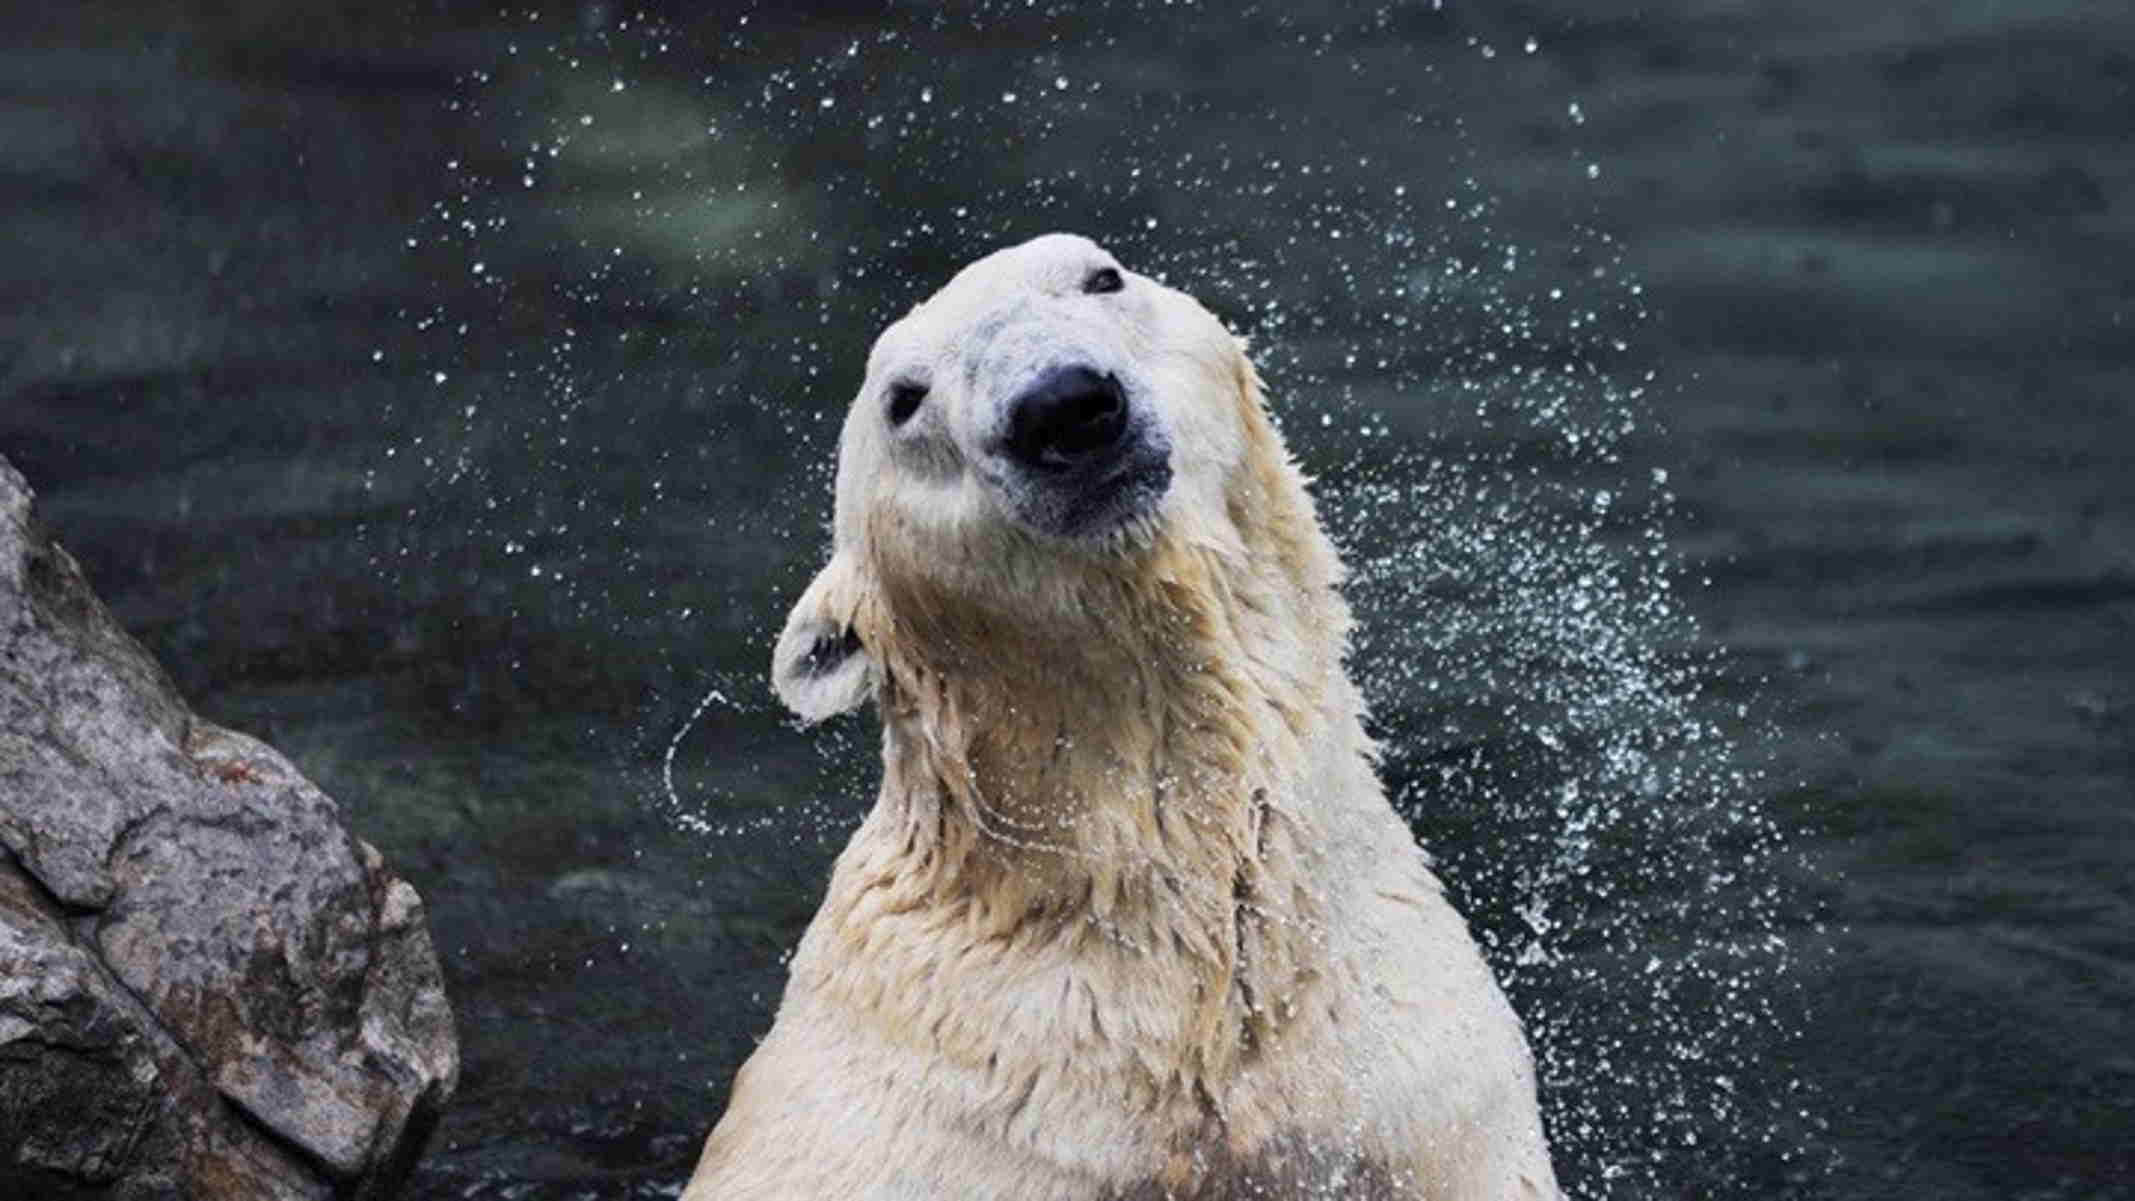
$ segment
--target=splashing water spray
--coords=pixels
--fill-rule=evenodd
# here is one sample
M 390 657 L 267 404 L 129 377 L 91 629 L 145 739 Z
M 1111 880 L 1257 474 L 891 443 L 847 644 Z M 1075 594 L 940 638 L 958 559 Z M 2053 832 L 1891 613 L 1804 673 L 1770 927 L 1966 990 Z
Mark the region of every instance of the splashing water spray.
M 668 705 L 646 709 L 636 751 L 648 801 L 715 854 L 778 839 L 826 847 L 856 823 L 875 767 L 850 722 L 744 742 L 762 767 L 750 798 L 711 777 L 692 787 L 694 734 L 716 713 L 767 725 L 754 696 L 782 595 L 730 598 L 755 617 L 704 630 L 656 574 L 673 547 L 608 547 L 691 505 L 711 511 L 688 545 L 721 563 L 810 562 L 819 554 L 836 422 L 865 345 L 833 344 L 823 330 L 875 330 L 942 279 L 881 280 L 900 264 L 953 264 L 1055 225 L 1080 227 L 1136 268 L 1196 296 L 1250 339 L 1288 443 L 1312 472 L 1321 513 L 1353 573 L 1347 589 L 1360 623 L 1351 668 L 1370 701 L 1388 793 L 1432 856 L 1530 1029 L 1558 1172 L 1572 1195 L 1598 1199 L 1779 1193 L 1822 1170 L 1814 1093 L 1787 1068 L 1802 1004 L 1803 864 L 1766 807 L 1768 719 L 1691 617 L 1668 532 L 1677 505 L 1651 408 L 1666 380 L 1639 348 L 1646 303 L 1617 243 L 1600 230 L 1572 227 L 1544 248 L 1501 237 L 1498 200 L 1472 177 L 1441 188 L 1386 183 L 1386 168 L 1298 177 L 1299 164 L 1175 154 L 1160 131 L 1119 135 L 1111 187 L 1071 172 L 971 190 L 892 229 L 840 221 L 852 244 L 813 262 L 825 283 L 786 342 L 725 347 L 707 399 L 700 359 L 670 370 L 568 327 L 543 356 L 505 373 L 545 394 L 515 417 L 503 385 L 416 446 L 436 494 L 481 494 L 468 527 L 504 549 L 490 574 L 663 650 Z M 437 222 L 491 281 L 505 276 L 481 242 L 508 204 L 613 185 L 632 197 L 596 231 L 617 245 L 566 297 L 599 319 L 613 299 L 656 287 L 615 264 L 665 254 L 687 212 L 708 224 L 674 258 L 746 295 L 754 277 L 794 267 L 752 246 L 815 244 L 807 211 L 760 180 L 751 188 L 678 169 L 652 118 L 674 115 L 678 142 L 787 120 L 784 136 L 845 120 L 940 156 L 947 174 L 1001 122 L 1029 121 L 1041 100 L 1090 104 L 1094 89 L 1067 76 L 999 111 L 953 108 L 933 89 L 878 87 L 884 114 L 804 99 L 804 88 L 737 90 L 738 108 L 681 102 L 611 121 L 600 104 L 668 104 L 675 86 L 617 78 L 549 115 Z M 584 434 L 589 399 L 625 386 L 637 395 L 673 393 L 689 421 L 762 422 L 711 445 L 647 435 L 653 486 L 616 504 L 561 506 L 559 481 L 499 463 L 514 446 L 552 474 L 594 471 L 604 450 Z M 775 497 L 674 492 L 755 468 L 745 448 L 754 435 L 782 438 L 806 468 Z M 826 88 L 869 52 L 857 44 L 820 70 Z M 689 284 L 685 312 L 715 308 L 715 290 Z M 715 652 L 714 686 L 684 685 Z M 814 749 L 813 764 L 791 764 L 796 737 Z M 1566 175 L 1592 180 L 1599 166 L 1580 160 Z

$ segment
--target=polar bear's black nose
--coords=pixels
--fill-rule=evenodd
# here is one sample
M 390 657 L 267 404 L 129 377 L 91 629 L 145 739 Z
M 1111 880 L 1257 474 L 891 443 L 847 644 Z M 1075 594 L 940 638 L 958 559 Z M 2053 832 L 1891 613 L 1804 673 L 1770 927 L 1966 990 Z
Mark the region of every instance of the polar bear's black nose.
M 1115 377 L 1083 366 L 1050 368 L 1012 401 L 1005 447 L 1011 457 L 1027 468 L 1059 470 L 1091 463 L 1108 456 L 1121 445 L 1127 426 L 1127 405 L 1123 388 Z

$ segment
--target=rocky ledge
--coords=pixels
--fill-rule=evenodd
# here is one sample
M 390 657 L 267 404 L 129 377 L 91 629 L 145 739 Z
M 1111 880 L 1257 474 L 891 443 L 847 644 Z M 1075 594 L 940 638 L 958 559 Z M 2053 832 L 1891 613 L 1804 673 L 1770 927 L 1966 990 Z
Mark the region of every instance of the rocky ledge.
M 0 458 L 0 1197 L 124 1199 L 389 1198 L 406 1175 L 454 1089 L 459 1065 L 456 1032 L 417 893 L 340 824 L 334 803 L 270 746 L 195 717 L 156 662 L 115 623 L 68 555 L 39 528 L 24 478 Z

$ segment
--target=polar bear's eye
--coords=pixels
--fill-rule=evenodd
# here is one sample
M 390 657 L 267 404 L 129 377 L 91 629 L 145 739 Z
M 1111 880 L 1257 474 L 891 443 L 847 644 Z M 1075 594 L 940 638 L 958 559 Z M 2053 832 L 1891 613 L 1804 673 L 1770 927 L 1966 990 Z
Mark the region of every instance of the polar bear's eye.
M 1124 282 L 1120 271 L 1112 267 L 1102 267 L 1090 273 L 1083 282 L 1082 289 L 1085 293 L 1093 294 L 1114 293 L 1122 290 Z
M 928 389 L 925 385 L 908 382 L 900 382 L 890 386 L 888 403 L 888 419 L 892 427 L 902 426 L 914 415 L 927 394 Z

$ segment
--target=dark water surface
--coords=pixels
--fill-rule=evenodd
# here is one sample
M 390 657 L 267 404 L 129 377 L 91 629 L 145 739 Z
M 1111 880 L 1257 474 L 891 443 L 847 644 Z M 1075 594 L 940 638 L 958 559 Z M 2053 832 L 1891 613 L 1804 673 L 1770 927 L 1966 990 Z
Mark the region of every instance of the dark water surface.
M 1440 860 L 1538 1039 L 1561 1172 L 1585 1197 L 2111 1198 L 2135 1185 L 2135 11 L 2124 4 L 1447 4 L 775 9 L 701 16 L 690 6 L 89 5 L 0 19 L 0 440 L 99 589 L 203 712 L 287 750 L 425 896 L 460 1018 L 467 1071 L 413 1198 L 670 1197 L 777 997 L 783 961 L 868 794 L 875 733 L 860 722 L 810 736 L 785 727 L 761 679 L 771 634 L 821 551 L 835 429 L 874 331 L 974 255 L 1053 227 L 1080 230 L 1194 293 L 1251 338 L 1358 578 L 1359 654 L 1397 799 Z

